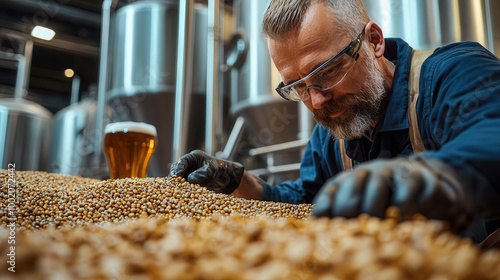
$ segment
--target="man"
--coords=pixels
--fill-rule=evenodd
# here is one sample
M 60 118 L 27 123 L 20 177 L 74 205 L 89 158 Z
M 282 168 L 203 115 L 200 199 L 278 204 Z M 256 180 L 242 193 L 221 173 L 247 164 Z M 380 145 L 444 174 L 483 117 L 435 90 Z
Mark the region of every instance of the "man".
M 500 61 L 478 44 L 472 42 L 452 44 L 430 52 L 413 52 L 410 46 L 401 39 L 385 40 L 381 28 L 369 19 L 361 0 L 272 0 L 264 16 L 263 30 L 268 39 L 269 52 L 283 80 L 276 90 L 285 99 L 303 102 L 312 113 L 319 124 L 315 127 L 302 159 L 300 179 L 271 186 L 248 174 L 241 164 L 216 159 L 200 151 L 195 151 L 182 157 L 172 168 L 170 175 L 177 175 L 216 191 L 240 197 L 296 203 L 315 203 L 313 215 L 355 217 L 361 213 L 382 217 L 389 206 L 397 206 L 405 219 L 418 212 L 430 218 L 444 220 L 457 227 L 469 226 L 466 235 L 478 242 L 486 237 L 485 221 L 500 218 L 500 83 Z

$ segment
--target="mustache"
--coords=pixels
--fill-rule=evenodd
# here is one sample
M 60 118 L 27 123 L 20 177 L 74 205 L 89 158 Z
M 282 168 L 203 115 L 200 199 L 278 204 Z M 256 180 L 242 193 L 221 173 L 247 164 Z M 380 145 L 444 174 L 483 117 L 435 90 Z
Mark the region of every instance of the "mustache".
M 327 118 L 332 114 L 336 113 L 342 110 L 347 107 L 349 107 L 356 103 L 356 100 L 360 98 L 357 95 L 349 94 L 338 98 L 330 100 L 323 108 L 319 109 L 314 109 L 313 113 L 316 117 L 323 118 Z

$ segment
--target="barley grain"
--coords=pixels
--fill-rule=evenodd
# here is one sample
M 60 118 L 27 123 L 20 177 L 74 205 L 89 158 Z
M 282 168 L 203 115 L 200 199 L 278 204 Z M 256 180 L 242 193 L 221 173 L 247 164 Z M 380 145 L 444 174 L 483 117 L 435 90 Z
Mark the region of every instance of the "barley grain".
M 401 222 L 396 209 L 388 209 L 388 219 L 380 219 L 362 215 L 354 219 L 313 219 L 309 217 L 312 209 L 311 205 L 294 205 L 241 199 L 214 193 L 177 177 L 165 178 L 127 179 L 102 181 L 42 172 L 18 171 L 16 175 L 18 199 L 16 212 L 19 229 L 16 235 L 16 279 L 305 279 L 500 279 L 500 251 L 480 252 L 469 240 L 460 238 L 448 232 L 443 223 L 423 219 Z M 0 170 L 0 244 L 7 244 L 10 232 L 6 226 L 8 222 L 6 181 L 7 171 Z M 6 256 L 8 246 L 0 246 L 0 256 Z M 0 271 L 7 271 L 8 263 L 1 261 Z

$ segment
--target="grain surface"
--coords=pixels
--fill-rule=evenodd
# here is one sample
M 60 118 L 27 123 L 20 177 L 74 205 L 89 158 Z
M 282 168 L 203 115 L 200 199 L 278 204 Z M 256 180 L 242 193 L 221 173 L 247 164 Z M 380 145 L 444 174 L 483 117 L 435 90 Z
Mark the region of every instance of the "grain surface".
M 296 205 L 240 199 L 212 192 L 176 177 L 166 178 L 127 179 L 103 181 L 41 172 L 15 172 L 18 200 L 16 204 L 16 273 L 8 271 L 9 264 L 5 260 L 9 250 L 7 244 L 11 233 L 9 229 L 7 171 L 1 169 L 0 226 L 0 279 L 322 279 L 500 279 L 500 254 L 499 250 L 479 251 L 468 239 L 462 239 L 448 232 L 442 223 L 423 219 L 398 223 L 395 218 L 379 219 L 362 215 L 355 219 L 314 219 L 310 217 L 312 205 Z

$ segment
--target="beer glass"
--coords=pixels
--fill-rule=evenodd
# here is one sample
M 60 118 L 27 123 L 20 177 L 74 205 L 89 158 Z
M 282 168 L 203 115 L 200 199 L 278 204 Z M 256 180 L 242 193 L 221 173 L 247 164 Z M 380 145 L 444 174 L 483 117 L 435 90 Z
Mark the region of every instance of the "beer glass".
M 157 135 L 156 128 L 152 125 L 140 122 L 128 122 L 117 122 L 108 124 L 105 128 L 104 148 L 108 163 L 111 179 L 124 178 L 132 178 L 134 177 L 145 178 L 147 169 L 150 159 L 154 152 L 157 144 Z

